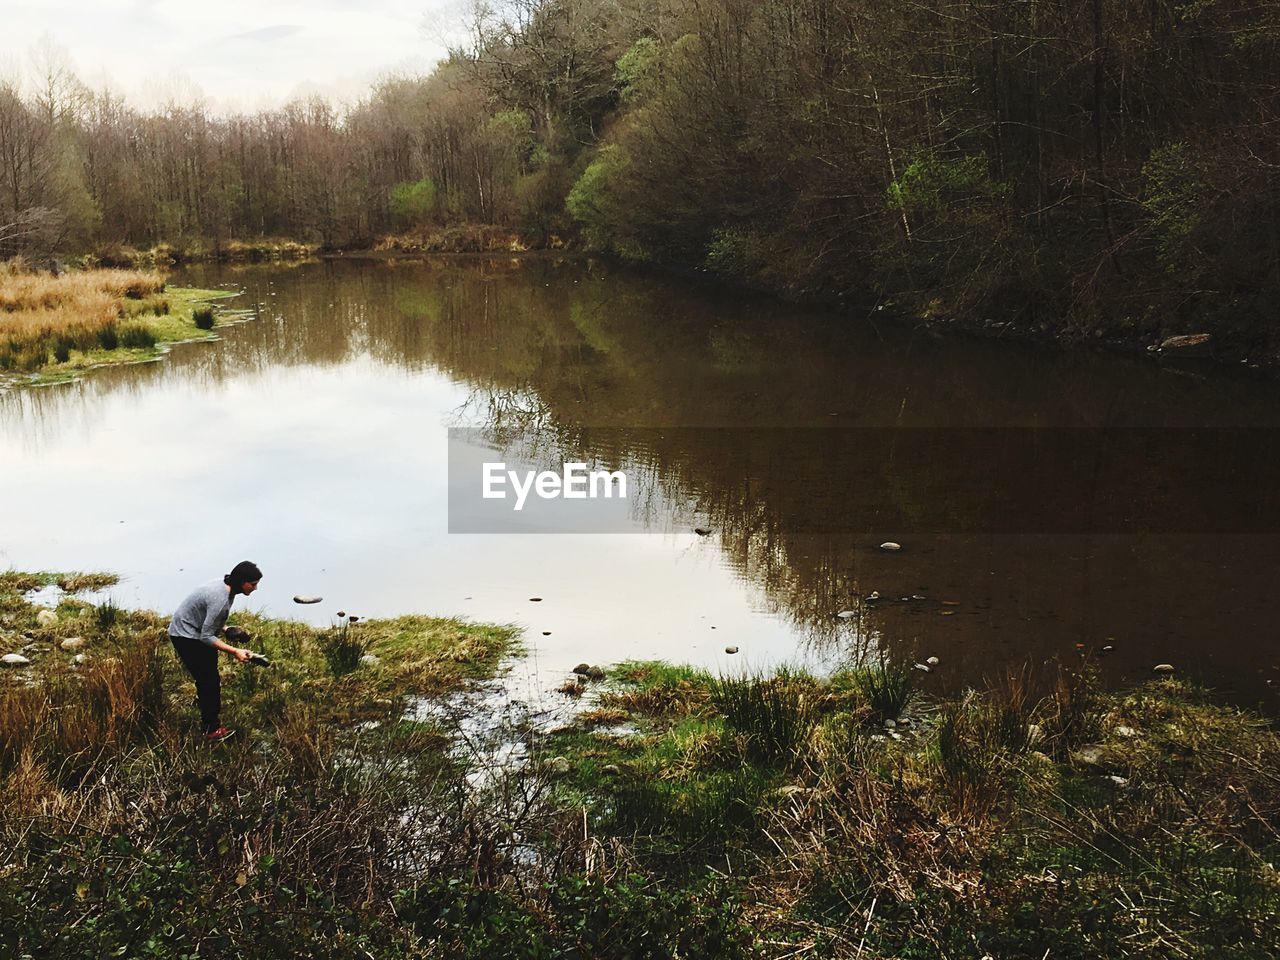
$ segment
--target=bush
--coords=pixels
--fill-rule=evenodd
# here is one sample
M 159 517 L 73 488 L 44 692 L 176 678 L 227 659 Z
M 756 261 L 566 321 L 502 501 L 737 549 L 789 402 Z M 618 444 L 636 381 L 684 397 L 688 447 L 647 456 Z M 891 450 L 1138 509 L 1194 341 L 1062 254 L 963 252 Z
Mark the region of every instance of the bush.
M 212 308 L 207 306 L 196 307 L 193 313 L 194 324 L 201 330 L 211 330 L 214 325 L 214 313 Z
M 400 182 L 393 187 L 390 194 L 390 205 L 393 212 L 407 226 L 421 227 L 427 223 L 435 209 L 437 193 L 435 185 L 431 179 L 425 178 L 415 182 Z
M 106 350 L 114 350 L 118 348 L 120 342 L 118 330 L 114 325 L 104 327 L 97 332 L 97 341 L 99 346 Z
M 157 342 L 153 333 L 145 326 L 138 324 L 134 324 L 122 328 L 119 334 L 120 345 L 126 348 L 141 349 L 153 348 Z

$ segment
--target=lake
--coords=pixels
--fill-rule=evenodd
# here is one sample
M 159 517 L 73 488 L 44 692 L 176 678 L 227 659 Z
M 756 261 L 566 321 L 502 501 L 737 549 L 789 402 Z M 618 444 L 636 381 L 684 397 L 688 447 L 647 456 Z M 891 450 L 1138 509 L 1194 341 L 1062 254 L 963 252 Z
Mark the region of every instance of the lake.
M 256 310 L 256 318 L 220 329 L 220 341 L 178 345 L 161 362 L 98 370 L 75 384 L 0 393 L 0 566 L 116 571 L 125 579 L 109 593 L 121 604 L 171 610 L 191 587 L 251 558 L 266 574 L 248 609 L 326 624 L 339 609 L 368 617 L 421 611 L 525 626 L 524 693 L 552 691 L 576 663 L 659 657 L 731 672 L 789 662 L 819 670 L 882 652 L 914 662 L 939 658 L 922 685 L 951 693 L 1028 661 L 1038 668 L 1091 656 L 1110 684 L 1145 678 L 1162 661 L 1242 702 L 1274 711 L 1280 672 L 1272 607 L 1280 561 L 1275 385 L 1091 352 L 936 337 L 882 314 L 855 319 L 690 280 L 653 276 L 590 260 L 540 257 L 394 261 L 338 259 L 292 265 L 189 267 L 171 282 L 241 290 L 227 305 Z M 629 498 L 516 512 L 479 498 L 481 462 L 494 459 L 551 467 L 574 459 L 627 473 Z M 300 593 L 323 595 L 316 607 L 293 604 Z

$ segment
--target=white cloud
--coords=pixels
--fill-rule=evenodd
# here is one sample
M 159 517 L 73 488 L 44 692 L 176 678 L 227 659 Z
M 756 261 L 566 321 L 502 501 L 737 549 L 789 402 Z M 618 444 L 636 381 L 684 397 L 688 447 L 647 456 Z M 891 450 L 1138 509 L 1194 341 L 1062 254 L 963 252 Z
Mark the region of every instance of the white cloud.
M 0 68 L 10 73 L 30 67 L 24 55 L 46 38 L 67 52 L 81 78 L 95 87 L 108 80 L 138 106 L 155 107 L 174 96 L 191 97 L 188 87 L 197 86 L 214 109 L 255 109 L 279 105 L 300 94 L 319 93 L 342 101 L 362 96 L 377 77 L 391 71 L 428 71 L 464 33 L 466 0 L 373 0 L 361 3 L 326 0 L 225 0 L 213 5 L 169 5 L 147 0 L 107 0 L 103 2 L 5 2 L 6 59 Z

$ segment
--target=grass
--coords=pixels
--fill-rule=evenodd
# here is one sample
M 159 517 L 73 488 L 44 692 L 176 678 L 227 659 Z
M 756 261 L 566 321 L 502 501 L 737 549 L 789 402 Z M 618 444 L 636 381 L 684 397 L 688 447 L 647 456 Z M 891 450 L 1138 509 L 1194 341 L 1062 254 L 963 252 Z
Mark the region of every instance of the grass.
M 876 717 L 882 720 L 896 720 L 904 714 L 915 696 L 914 680 L 911 671 L 905 665 L 888 661 L 881 662 L 856 668 L 847 677 L 861 694 Z
M 274 662 L 268 669 L 235 666 L 223 658 L 224 718 L 240 730 L 235 740 L 211 748 L 199 739 L 190 683 L 164 639 L 165 617 L 64 597 L 51 624 L 25 594 L 55 583 L 89 590 L 114 582 L 108 575 L 6 572 L 0 575 L 0 636 L 24 636 L 31 669 L 0 672 L 0 912 L 14 921 L 0 929 L 0 955 L 312 956 L 410 955 L 415 936 L 395 917 L 393 901 L 399 893 L 452 877 L 468 879 L 475 831 L 489 829 L 464 802 L 466 764 L 452 753 L 452 737 L 434 724 L 400 719 L 396 702 L 429 688 L 442 696 L 458 690 L 470 677 L 489 676 L 515 641 L 514 629 L 423 616 L 359 622 L 381 663 L 335 679 L 326 668 L 321 632 L 295 622 L 235 617 Z M 58 647 L 70 635 L 92 638 L 79 665 Z
M 1172 679 L 1119 693 L 1104 693 L 1088 665 L 1039 678 L 1022 669 L 958 698 L 927 702 L 912 691 L 908 677 L 881 664 L 820 680 L 793 673 L 721 679 L 670 665 L 631 662 L 613 670 L 601 704 L 552 737 L 545 752 L 569 761 L 555 788 L 562 804 L 583 809 L 589 829 L 607 843 L 622 843 L 632 862 L 675 881 L 703 870 L 732 871 L 741 881 L 757 943 L 807 956 L 1005 956 L 1263 957 L 1280 935 L 1280 876 L 1272 866 L 1280 855 L 1280 737 L 1266 720 L 1222 705 Z M 601 731 L 601 723 L 636 731 L 627 735 Z M 891 736 L 882 721 L 898 718 Z
M 499 770 L 482 790 L 447 723 L 405 714 L 407 697 L 427 691 L 443 697 L 492 672 L 517 639 L 513 628 L 421 616 L 347 623 L 379 663 L 333 676 L 322 631 L 300 623 L 236 615 L 274 665 L 265 670 L 223 664 L 227 720 L 241 735 L 213 748 L 198 741 L 188 682 L 164 642 L 164 618 L 121 609 L 110 631 L 92 632 L 99 607 L 65 595 L 51 624 L 24 594 L 56 582 L 102 586 L 87 575 L 0 573 L 0 635 L 24 638 L 33 669 L 0 673 L 0 956 L 103 956 L 548 957 L 555 956 L 860 957 L 1269 957 L 1280 936 L 1280 737 L 1270 723 L 1169 678 L 1111 694 L 1087 670 L 1012 674 L 955 699 L 915 700 L 889 731 L 856 673 L 821 679 L 792 671 L 724 679 L 691 668 L 635 661 L 610 670 L 605 690 L 573 724 L 549 736 L 519 730 L 533 762 Z M 69 635 L 93 637 L 79 666 L 56 645 Z
M 796 682 L 792 677 L 780 676 L 766 679 L 747 677 L 717 679 L 711 687 L 711 702 L 729 726 L 742 735 L 745 753 L 755 761 L 773 764 L 786 763 L 796 755 L 812 724 L 812 685 Z
M 64 273 L 60 275 L 27 271 L 18 263 L 0 267 L 0 373 L 44 383 L 68 380 L 95 366 L 154 359 L 164 343 L 209 337 L 212 324 L 199 326 L 196 314 L 212 316 L 208 300 L 232 295 L 227 292 L 166 287 L 164 279 L 157 273 L 132 270 L 102 269 Z

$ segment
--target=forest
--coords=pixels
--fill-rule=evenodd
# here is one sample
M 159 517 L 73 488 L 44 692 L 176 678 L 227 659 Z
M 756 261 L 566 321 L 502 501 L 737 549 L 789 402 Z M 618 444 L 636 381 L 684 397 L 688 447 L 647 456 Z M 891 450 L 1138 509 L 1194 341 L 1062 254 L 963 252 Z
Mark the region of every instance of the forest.
M 86 254 L 111 263 L 113 252 L 166 245 L 170 252 L 216 254 L 231 242 L 274 237 L 345 250 L 477 225 L 510 231 L 524 247 L 568 246 L 723 279 L 802 300 L 886 305 L 918 318 L 1007 324 L 1068 339 L 1110 336 L 1139 340 L 1204 329 L 1242 358 L 1275 352 L 1274 304 L 1280 291 L 1280 7 L 1255 0 L 884 0 L 515 0 L 472 9 L 467 36 L 428 76 L 388 76 L 356 103 L 337 105 L 315 99 L 249 115 L 227 115 L 178 101 L 148 112 L 83 84 L 69 67 L 51 61 L 37 75 L 0 84 L 0 258 Z

